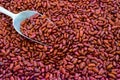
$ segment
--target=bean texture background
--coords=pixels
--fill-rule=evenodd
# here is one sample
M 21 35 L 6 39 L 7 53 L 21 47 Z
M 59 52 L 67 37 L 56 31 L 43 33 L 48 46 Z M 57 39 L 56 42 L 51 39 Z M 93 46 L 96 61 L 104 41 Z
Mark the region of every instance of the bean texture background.
M 0 0 L 0 5 L 13 12 L 18 13 L 24 10 L 35 10 L 43 14 L 52 21 L 53 21 L 55 25 L 55 30 L 51 30 L 55 33 L 49 37 L 51 41 L 47 40 L 44 42 L 50 43 L 50 46 L 43 46 L 25 39 L 16 32 L 12 25 L 12 19 L 4 14 L 0 13 L 0 79 L 3 80 L 40 80 L 38 79 L 45 80 L 100 80 L 119 80 L 120 78 L 120 22 L 120 0 Z M 47 29 L 45 26 L 43 31 Z

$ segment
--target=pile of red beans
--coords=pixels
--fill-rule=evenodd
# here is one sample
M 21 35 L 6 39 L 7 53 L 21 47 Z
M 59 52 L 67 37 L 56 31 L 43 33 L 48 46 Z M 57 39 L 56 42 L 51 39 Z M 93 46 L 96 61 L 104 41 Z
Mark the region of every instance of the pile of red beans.
M 51 45 L 51 43 L 55 43 L 56 38 L 57 40 L 56 36 L 59 36 L 57 34 L 59 29 L 57 29 L 57 26 L 50 20 L 44 15 L 40 15 L 38 12 L 37 14 L 35 14 L 29 18 L 28 18 L 25 20 L 21 22 L 21 25 L 20 29 L 23 34 L 28 37 L 32 39 L 37 41 L 42 42 L 42 46 L 43 44 L 47 45 Z
M 13 27 L 11 18 L 1 13 L 0 14 L 0 79 L 3 80 L 119 80 L 120 78 L 120 21 L 120 0 L 0 0 L 0 6 L 2 6 L 10 11 L 15 12 L 13 13 L 18 13 L 25 10 L 34 10 L 44 15 L 43 18 L 48 18 L 56 25 L 50 24 L 49 22 L 50 26 L 41 26 L 46 25 L 44 21 L 38 26 L 39 30 L 34 28 L 36 27 L 28 28 L 27 25 L 21 28 L 25 34 L 32 38 L 38 39 L 45 43 L 50 44 L 49 46 L 44 46 L 33 42 L 21 36 L 17 33 Z M 36 34 L 41 37 L 36 38 L 34 37 L 34 33 L 38 33 Z M 30 30 L 33 28 L 33 32 Z M 28 21 L 28 25 L 30 25 L 29 23 Z M 44 20 L 45 19 L 39 19 Z

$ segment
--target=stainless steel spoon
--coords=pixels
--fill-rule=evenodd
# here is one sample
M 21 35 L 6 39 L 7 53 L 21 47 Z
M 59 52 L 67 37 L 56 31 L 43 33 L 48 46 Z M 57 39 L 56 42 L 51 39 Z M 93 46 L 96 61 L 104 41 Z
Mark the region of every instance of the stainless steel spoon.
M 38 11 L 33 11 L 29 10 L 23 11 L 17 14 L 15 14 L 9 11 L 2 7 L 0 7 L 0 12 L 1 12 L 9 16 L 13 19 L 13 25 L 15 29 L 19 34 L 28 39 L 34 42 L 38 43 L 42 45 L 48 45 L 43 43 L 30 38 L 23 34 L 20 30 L 20 23 L 26 19 L 31 17 L 32 16 L 36 14 L 39 14 L 41 16 L 43 15 L 37 12 Z

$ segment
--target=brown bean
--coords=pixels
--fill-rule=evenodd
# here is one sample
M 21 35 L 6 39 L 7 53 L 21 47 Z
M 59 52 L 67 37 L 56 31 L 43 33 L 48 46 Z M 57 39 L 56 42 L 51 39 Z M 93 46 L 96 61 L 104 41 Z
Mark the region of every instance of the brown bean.
M 15 71 L 19 70 L 21 67 L 20 65 L 16 65 L 13 69 Z
M 11 63 L 9 68 L 12 69 L 13 69 L 14 65 L 15 64 Z
M 70 69 L 74 68 L 74 65 L 67 65 L 66 68 Z
M 109 64 L 107 67 L 107 69 L 111 69 L 113 66 L 113 64 Z
M 10 80 L 15 80 L 13 76 L 12 77 L 11 75 Z
M 87 65 L 89 66 L 87 67 L 93 67 L 97 66 L 93 63 L 91 63 Z
M 81 62 L 79 66 L 81 70 L 82 69 L 85 67 L 86 63 L 85 62 Z
M 0 35 L 4 34 L 3 33 L 2 29 L 1 31 L 0 29 Z
M 116 77 L 114 74 L 110 73 L 108 75 L 113 78 L 117 78 Z
M 21 48 L 25 51 L 29 51 L 24 47 Z
M 46 73 L 46 74 L 45 78 L 48 79 L 49 77 L 49 73 Z
M 98 68 L 93 67 L 92 70 L 97 73 L 100 71 L 97 69 Z

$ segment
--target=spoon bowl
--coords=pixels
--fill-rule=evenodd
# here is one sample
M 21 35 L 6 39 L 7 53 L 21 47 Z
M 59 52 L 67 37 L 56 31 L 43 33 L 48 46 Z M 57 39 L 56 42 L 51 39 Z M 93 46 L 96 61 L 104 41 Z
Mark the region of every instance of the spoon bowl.
M 22 35 L 21 31 L 20 30 L 20 26 L 21 22 L 28 18 L 29 18 L 39 12 L 34 11 L 31 11 L 27 10 L 28 11 L 23 11 L 17 14 L 16 15 L 13 19 L 13 25 L 15 29 L 18 33 Z
M 23 20 L 27 19 L 36 14 L 39 14 L 41 16 L 43 15 L 37 12 L 38 11 L 33 11 L 29 10 L 23 11 L 17 14 L 15 14 L 9 11 L 2 7 L 0 7 L 0 12 L 1 12 L 9 16 L 13 19 L 13 25 L 15 29 L 19 34 L 28 39 L 34 42 L 39 43 L 43 45 L 47 45 L 43 43 L 30 38 L 23 34 L 20 30 L 21 25 L 20 25 L 22 21 L 25 21 Z

